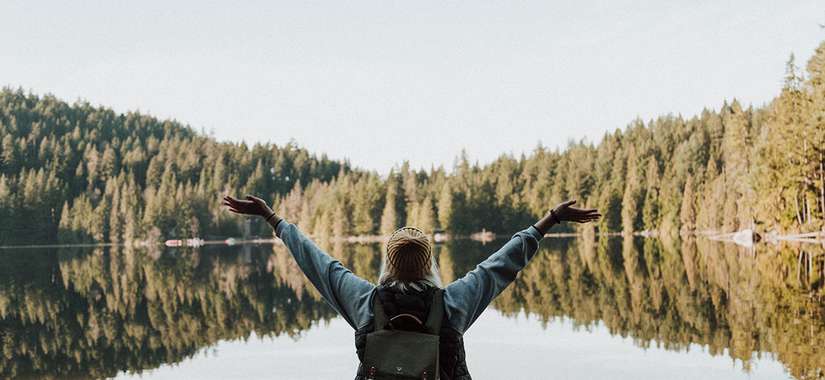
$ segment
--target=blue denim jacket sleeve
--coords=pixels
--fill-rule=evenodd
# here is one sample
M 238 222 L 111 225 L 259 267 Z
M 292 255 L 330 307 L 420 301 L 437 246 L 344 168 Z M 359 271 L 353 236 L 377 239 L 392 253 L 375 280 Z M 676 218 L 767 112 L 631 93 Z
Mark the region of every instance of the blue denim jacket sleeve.
M 537 251 L 539 241 L 542 237 L 541 233 L 532 226 L 517 233 L 501 248 L 460 279 L 448 285 L 444 293 L 444 305 L 450 325 L 462 334 L 466 331 L 496 296 L 514 280 L 518 272 L 523 269 Z M 275 233 L 284 243 L 303 272 L 325 300 L 329 304 L 356 330 L 368 324 L 373 319 L 372 304 L 375 289 L 375 285 L 354 274 L 337 260 L 322 251 L 312 240 L 307 237 L 294 225 L 282 220 L 277 226 Z
M 462 334 L 470 327 L 496 296 L 515 280 L 517 273 L 524 268 L 537 251 L 539 242 L 543 236 L 535 227 L 531 226 L 526 229 L 517 233 L 501 248 L 486 259 L 463 277 L 450 284 L 445 288 L 444 297 L 444 304 L 450 325 Z
M 364 279 L 354 274 L 337 260 L 325 253 L 310 239 L 303 234 L 296 226 L 281 219 L 276 228 L 275 233 L 284 243 L 302 271 L 319 292 L 325 301 L 355 329 L 362 327 L 367 324 L 372 316 L 371 307 L 371 300 L 375 285 Z

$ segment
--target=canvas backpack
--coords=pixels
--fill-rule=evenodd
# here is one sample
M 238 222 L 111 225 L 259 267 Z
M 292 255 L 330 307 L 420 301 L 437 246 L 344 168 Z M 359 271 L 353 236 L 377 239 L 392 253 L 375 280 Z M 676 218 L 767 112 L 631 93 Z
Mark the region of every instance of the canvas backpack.
M 433 292 L 433 300 L 425 322 L 411 314 L 400 313 L 389 320 L 378 296 L 373 299 L 374 325 L 374 330 L 366 335 L 366 346 L 363 363 L 367 380 L 407 379 L 430 380 L 439 379 L 439 335 L 444 311 L 443 302 L 443 289 L 438 289 Z M 400 329 L 393 326 L 394 322 L 398 325 L 419 325 L 419 331 L 411 331 L 407 329 Z

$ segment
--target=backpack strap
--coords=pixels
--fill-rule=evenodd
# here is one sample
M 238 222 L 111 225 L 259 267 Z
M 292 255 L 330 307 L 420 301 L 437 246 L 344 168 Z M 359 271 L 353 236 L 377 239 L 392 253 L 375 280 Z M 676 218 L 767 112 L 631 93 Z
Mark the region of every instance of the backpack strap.
M 425 324 L 424 325 L 427 330 L 430 334 L 439 335 L 440 330 L 444 313 L 443 298 L 443 289 L 436 289 L 433 293 L 433 298 L 429 313 Z M 375 291 L 373 298 L 374 330 L 375 331 L 386 329 L 387 326 L 390 322 L 385 312 L 377 291 Z
M 433 298 L 432 302 L 425 326 L 430 334 L 439 335 L 444 314 L 443 297 L 443 289 L 437 288 L 433 293 Z
M 374 331 L 382 330 L 385 329 L 389 321 L 385 312 L 379 296 L 377 291 L 375 290 L 373 298 L 374 327 Z

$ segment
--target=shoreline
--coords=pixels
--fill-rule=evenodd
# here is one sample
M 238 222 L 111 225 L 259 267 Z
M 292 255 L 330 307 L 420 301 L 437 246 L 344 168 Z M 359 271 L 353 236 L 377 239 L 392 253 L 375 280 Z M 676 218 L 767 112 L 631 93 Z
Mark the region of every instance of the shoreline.
M 282 241 L 278 238 L 255 238 L 245 239 L 230 237 L 223 239 L 206 240 L 201 238 L 171 239 L 162 241 L 64 243 L 40 244 L 0 245 L 0 250 L 9 249 L 77 248 L 90 247 L 124 247 L 149 248 L 161 246 L 169 248 L 198 247 L 210 245 L 223 245 L 227 246 L 255 244 L 266 244 L 283 245 Z M 825 231 L 817 232 L 787 234 L 781 235 L 774 232 L 762 235 L 750 230 L 744 230 L 732 233 L 724 233 L 712 231 L 697 231 L 675 234 L 681 238 L 700 237 L 711 240 L 735 244 L 748 247 L 762 243 L 777 245 L 784 242 L 821 245 L 825 248 Z M 484 244 L 497 240 L 507 239 L 511 234 L 496 234 L 490 231 L 484 231 L 468 235 L 431 234 L 434 244 L 438 245 L 455 240 L 471 240 L 480 242 Z M 387 237 L 383 235 L 356 235 L 344 237 L 329 237 L 320 241 L 335 243 L 342 242 L 350 244 L 372 244 L 385 242 Z M 638 231 L 630 234 L 626 234 L 622 232 L 610 232 L 594 233 L 593 237 L 637 237 L 662 239 L 673 234 L 661 234 L 657 231 Z M 583 237 L 587 234 L 574 232 L 560 232 L 558 233 L 545 233 L 544 238 L 566 239 Z M 317 236 L 307 235 L 318 240 Z

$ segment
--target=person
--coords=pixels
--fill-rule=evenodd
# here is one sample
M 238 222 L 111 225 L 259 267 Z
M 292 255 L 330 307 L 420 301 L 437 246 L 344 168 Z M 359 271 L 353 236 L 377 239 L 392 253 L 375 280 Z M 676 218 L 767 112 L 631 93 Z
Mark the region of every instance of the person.
M 553 225 L 566 221 L 582 223 L 594 221 L 601 216 L 596 209 L 584 209 L 573 207 L 575 200 L 564 202 L 555 207 L 534 224 L 514 234 L 509 241 L 464 276 L 442 288 L 431 243 L 425 233 L 414 227 L 403 227 L 394 232 L 388 239 L 382 261 L 378 284 L 374 284 L 354 274 L 337 260 L 324 252 L 294 225 L 281 218 L 260 198 L 251 195 L 242 200 L 225 195 L 223 203 L 232 213 L 261 216 L 274 228 L 275 233 L 284 243 L 302 271 L 328 304 L 355 330 L 356 352 L 360 361 L 355 380 L 374 378 L 372 367 L 368 368 L 364 364 L 368 337 L 378 329 L 376 325 L 386 326 L 385 318 L 399 319 L 399 326 L 391 326 L 401 330 L 413 330 L 424 326 L 423 321 L 437 313 L 434 324 L 438 342 L 437 355 L 438 378 L 444 380 L 471 379 L 465 360 L 463 336 L 494 298 L 510 284 L 536 253 L 541 239 Z

